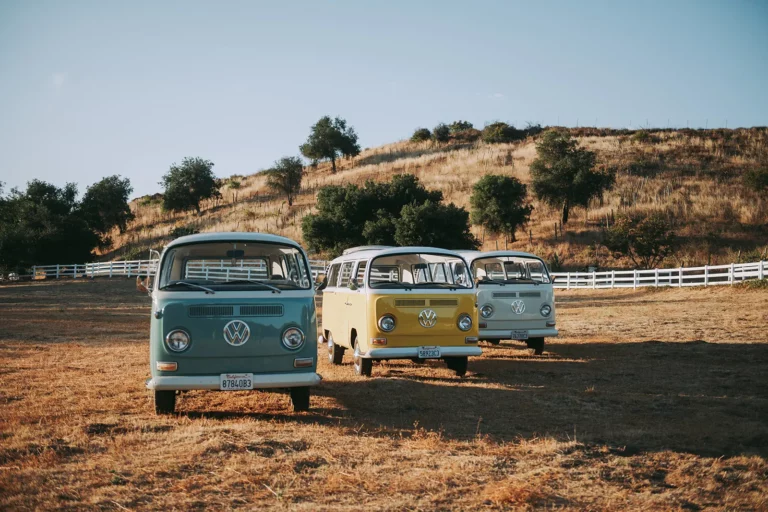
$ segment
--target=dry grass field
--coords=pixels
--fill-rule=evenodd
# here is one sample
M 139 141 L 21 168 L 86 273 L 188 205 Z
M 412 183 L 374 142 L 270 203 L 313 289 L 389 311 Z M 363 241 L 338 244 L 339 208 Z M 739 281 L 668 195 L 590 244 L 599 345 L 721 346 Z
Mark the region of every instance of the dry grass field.
M 155 417 L 144 382 L 148 375 L 149 300 L 125 280 L 28 283 L 0 287 L 0 510 L 192 510 L 196 509 L 395 510 L 561 509 L 566 510 L 755 510 L 768 508 L 768 293 L 764 290 L 719 288 L 679 290 L 578 291 L 558 293 L 559 326 L 563 335 L 538 358 L 517 344 L 486 348 L 483 356 L 471 360 L 467 378 L 457 378 L 440 364 L 399 363 L 374 366 L 373 379 L 355 379 L 350 363 L 333 369 L 322 356 L 319 371 L 324 378 L 307 413 L 292 413 L 286 393 L 239 392 L 233 393 L 192 392 L 182 396 L 176 417 Z

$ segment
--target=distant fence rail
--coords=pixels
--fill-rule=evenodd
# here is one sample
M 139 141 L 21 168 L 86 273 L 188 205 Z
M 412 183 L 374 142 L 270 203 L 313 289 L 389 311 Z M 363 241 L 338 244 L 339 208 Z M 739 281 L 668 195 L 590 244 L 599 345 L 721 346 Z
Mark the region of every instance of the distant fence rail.
M 640 270 L 618 270 L 587 272 L 555 272 L 551 274 L 555 279 L 554 287 L 561 289 L 605 289 L 651 287 L 681 287 L 727 285 L 754 279 L 763 279 L 768 277 L 768 260 L 750 263 L 735 263 L 727 265 Z M 10 275 L 10 280 L 27 279 L 43 279 L 113 277 L 123 276 L 130 277 L 151 275 L 155 273 L 158 260 L 154 259 L 77 264 L 65 264 L 38 266 L 32 267 L 32 274 L 22 276 Z M 321 260 L 310 260 L 311 273 L 314 279 L 325 271 L 328 262 Z

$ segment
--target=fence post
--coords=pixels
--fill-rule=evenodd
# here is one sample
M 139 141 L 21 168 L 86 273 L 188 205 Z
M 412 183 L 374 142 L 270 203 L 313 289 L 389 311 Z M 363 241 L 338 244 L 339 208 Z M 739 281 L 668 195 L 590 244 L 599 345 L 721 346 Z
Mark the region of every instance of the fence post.
M 60 266 L 58 263 L 56 266 L 56 279 L 59 279 L 60 277 Z
M 593 271 L 592 274 L 592 288 L 595 289 L 596 287 L 596 271 Z
M 637 269 L 634 269 L 633 272 L 633 289 L 636 289 L 637 287 Z
M 735 264 L 731 262 L 729 278 L 729 282 L 732 286 L 734 284 L 735 278 Z
M 709 272 L 708 265 L 705 265 L 704 268 L 704 286 L 707 287 L 708 285 L 708 276 Z
M 78 265 L 76 263 L 74 266 L 73 275 L 73 279 L 76 279 L 77 277 L 77 269 Z
M 764 277 L 764 263 L 766 262 L 760 261 L 758 264 L 758 279 L 763 279 Z
M 112 278 L 113 276 L 113 261 L 110 261 L 109 272 L 109 277 Z
M 569 290 L 570 290 L 570 272 L 566 273 L 566 289 Z
M 659 271 L 657 267 L 655 270 L 654 276 L 655 278 L 655 287 L 658 287 L 659 285 Z
M 127 270 L 127 277 L 131 278 L 131 266 L 130 262 L 126 262 Z
M 612 270 L 611 273 L 611 289 L 614 289 L 615 287 L 615 270 Z
M 678 286 L 681 287 L 683 286 L 683 271 L 682 267 L 679 267 L 678 271 L 679 273 L 679 277 Z

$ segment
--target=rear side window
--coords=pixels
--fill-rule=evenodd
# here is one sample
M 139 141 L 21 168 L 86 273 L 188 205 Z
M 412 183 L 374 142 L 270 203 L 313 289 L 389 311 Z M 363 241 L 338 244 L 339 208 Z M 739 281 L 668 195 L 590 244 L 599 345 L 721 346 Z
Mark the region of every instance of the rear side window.
M 356 276 L 358 277 L 356 283 L 358 287 L 365 287 L 364 278 L 365 270 L 367 265 L 367 261 L 360 261 L 358 264 Z
M 339 273 L 340 264 L 332 264 L 331 266 L 327 280 L 327 286 L 331 287 L 335 287 L 337 284 Z
M 344 262 L 341 268 L 340 276 L 339 287 L 348 287 L 352 273 L 353 262 Z
M 376 265 L 371 267 L 370 274 L 370 281 L 372 284 L 386 282 L 400 282 L 400 275 L 398 266 Z

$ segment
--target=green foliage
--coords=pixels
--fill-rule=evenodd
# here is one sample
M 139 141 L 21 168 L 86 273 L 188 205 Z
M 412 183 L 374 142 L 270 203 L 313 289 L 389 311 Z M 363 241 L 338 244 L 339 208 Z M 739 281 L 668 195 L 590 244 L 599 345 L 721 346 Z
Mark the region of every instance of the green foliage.
M 317 202 L 318 213 L 305 216 L 302 220 L 303 237 L 311 252 L 325 252 L 331 255 L 339 254 L 348 247 L 371 244 L 392 245 L 397 243 L 397 230 L 401 228 L 402 236 L 415 237 L 412 230 L 400 227 L 405 206 L 419 206 L 429 202 L 439 207 L 443 197 L 441 191 L 431 191 L 424 188 L 414 175 L 395 175 L 389 183 L 367 182 L 362 188 L 351 184 L 344 186 L 337 185 L 322 187 L 318 193 Z M 452 233 L 453 224 L 448 228 L 444 225 L 431 225 L 435 231 L 446 231 L 446 239 L 440 243 L 447 247 L 454 247 L 457 239 L 461 243 L 463 232 L 469 230 L 467 217 L 461 230 Z M 449 210 L 440 210 L 437 214 L 444 214 L 455 225 L 456 207 Z M 417 213 L 423 216 L 434 211 Z
M 276 161 L 274 167 L 266 171 L 267 177 L 267 185 L 271 188 L 279 193 L 286 195 L 290 207 L 293 203 L 294 196 L 299 193 L 304 170 L 302 160 L 298 157 L 284 157 Z
M 180 165 L 172 164 L 168 173 L 164 175 L 160 183 L 165 189 L 163 197 L 163 209 L 173 211 L 185 211 L 193 209 L 200 214 L 200 204 L 201 200 L 222 197 L 218 189 L 220 184 L 213 173 L 213 162 L 196 157 L 195 158 L 185 157 Z
M 673 253 L 675 244 L 675 236 L 670 225 L 664 215 L 660 213 L 654 213 L 646 217 L 636 217 L 622 216 L 617 219 L 616 223 L 605 232 L 604 245 L 616 255 L 629 257 L 636 267 L 647 268 L 655 268 L 668 256 Z
M 122 179 L 117 174 L 106 178 L 88 187 L 81 203 L 81 208 L 84 218 L 95 232 L 105 235 L 115 227 L 119 228 L 120 233 L 124 233 L 128 222 L 134 219 L 134 215 L 131 211 L 128 202 L 129 196 L 133 190 L 128 178 Z M 111 245 L 109 239 L 105 237 L 102 240 L 102 246 Z
M 460 121 L 455 121 L 449 125 L 449 130 L 451 134 L 453 134 L 464 131 L 469 130 L 474 128 L 472 123 L 467 121 L 459 120 Z
M 768 168 L 763 168 L 761 169 L 751 169 L 745 173 L 743 180 L 744 186 L 760 194 L 768 194 Z
M 516 241 L 515 233 L 517 229 L 523 227 L 528 223 L 533 207 L 526 203 L 527 189 L 525 185 L 515 178 L 501 175 L 486 175 L 475 184 L 470 198 L 472 223 L 476 225 L 483 225 L 491 234 L 503 234 Z
M 768 278 L 761 279 L 755 279 L 744 281 L 735 285 L 742 289 L 753 290 L 768 290 Z
M 634 133 L 631 137 L 632 142 L 641 144 L 649 142 L 650 138 L 649 133 L 645 130 L 639 130 Z
M 470 231 L 469 226 L 469 212 L 451 203 L 447 205 L 431 201 L 427 201 L 420 205 L 412 204 L 402 207 L 401 218 L 396 221 L 395 242 L 401 246 L 426 246 L 453 249 L 476 249 L 480 244 Z
M 513 126 L 503 122 L 496 122 L 485 127 L 482 132 L 482 140 L 487 143 L 507 143 L 525 139 L 526 135 L 525 131 L 517 129 Z
M 426 141 L 431 139 L 432 135 L 429 129 L 425 128 L 417 128 L 414 132 L 410 139 L 411 142 L 421 142 Z
M 326 159 L 332 162 L 332 172 L 336 173 L 336 160 L 340 155 L 347 156 L 357 156 L 360 152 L 357 135 L 352 127 L 348 127 L 346 120 L 338 117 L 332 120 L 329 116 L 324 116 L 311 128 L 311 132 L 305 144 L 300 146 L 300 151 L 305 157 L 314 161 Z
M 599 197 L 615 183 L 615 173 L 594 170 L 596 158 L 595 153 L 578 147 L 577 142 L 565 131 L 550 130 L 544 134 L 536 146 L 538 156 L 532 163 L 530 167 L 533 191 L 537 198 L 555 208 L 562 208 L 562 223 L 567 224 L 570 209 L 578 206 L 587 207 L 591 199 Z
M 199 233 L 199 230 L 192 225 L 186 225 L 184 226 L 178 226 L 173 229 L 169 234 L 173 239 L 180 237 Z
M 93 260 L 92 250 L 100 243 L 100 236 L 91 229 L 77 200 L 77 186 L 73 183 L 69 183 L 62 189 L 51 184 L 37 180 L 27 183 L 27 189 L 23 192 L 14 188 L 8 197 L 0 197 L 0 270 L 21 272 L 31 266 L 58 263 L 79 263 Z
M 432 136 L 435 141 L 440 142 L 445 142 L 449 141 L 450 137 L 450 129 L 445 123 L 441 123 L 434 127 L 432 132 Z

